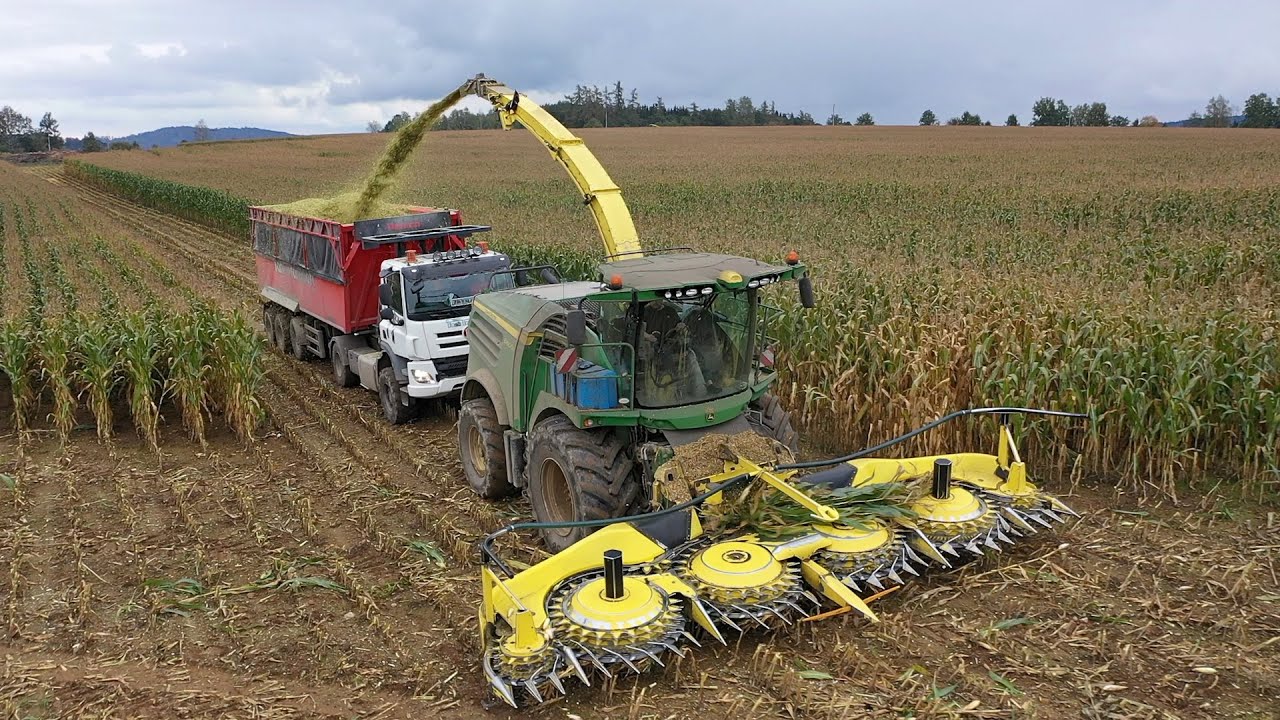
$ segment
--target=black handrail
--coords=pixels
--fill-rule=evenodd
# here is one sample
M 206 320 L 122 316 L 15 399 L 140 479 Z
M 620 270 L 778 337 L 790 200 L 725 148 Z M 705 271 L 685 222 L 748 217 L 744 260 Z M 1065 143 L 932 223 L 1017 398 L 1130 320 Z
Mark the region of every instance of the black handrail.
M 862 449 L 841 457 L 829 459 L 794 463 L 775 466 L 774 471 L 816 468 L 839 464 L 863 457 L 902 443 L 923 433 L 961 417 L 977 415 L 994 415 L 1005 416 L 1001 424 L 1007 424 L 1007 416 L 1014 414 L 1088 419 L 1089 415 L 1061 411 L 1015 407 L 994 407 L 992 408 L 972 408 L 953 412 L 916 429 L 871 447 Z

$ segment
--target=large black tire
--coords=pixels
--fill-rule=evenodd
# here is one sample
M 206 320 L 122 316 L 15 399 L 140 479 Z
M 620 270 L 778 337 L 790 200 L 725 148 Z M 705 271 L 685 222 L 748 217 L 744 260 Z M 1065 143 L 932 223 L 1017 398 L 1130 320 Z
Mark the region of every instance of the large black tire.
M 287 355 L 291 353 L 291 346 L 289 329 L 290 325 L 288 312 L 277 306 L 274 313 L 274 322 L 276 330 L 275 337 L 275 344 L 281 353 Z
M 528 436 L 528 491 L 535 519 L 541 522 L 556 522 L 618 518 L 635 513 L 640 502 L 641 489 L 633 461 L 627 452 L 627 445 L 610 429 L 588 430 L 578 429 L 565 416 L 556 416 L 539 422 Z M 551 552 L 559 552 L 595 530 L 587 528 L 544 529 L 541 533 L 545 544 Z
M 749 423 L 758 434 L 776 440 L 791 451 L 794 456 L 799 454 L 799 434 L 792 425 L 790 413 L 784 409 L 776 396 L 771 393 L 766 393 L 757 400 L 751 403 L 750 408 L 760 413 L 759 422 L 749 416 Z
M 503 429 L 499 422 L 492 402 L 487 398 L 477 398 L 462 403 L 458 421 L 458 443 L 464 472 L 472 489 L 483 498 L 493 500 L 512 496 L 517 490 L 508 478 L 504 445 Z
M 347 388 L 354 387 L 358 382 L 358 376 L 351 369 L 347 363 L 347 357 L 348 353 L 337 346 L 330 348 L 330 357 L 333 368 L 335 384 L 340 387 Z
M 414 408 L 401 402 L 401 392 L 399 383 L 392 368 L 388 366 L 381 369 L 378 375 L 378 391 L 384 415 L 388 422 L 394 425 L 404 424 L 414 418 Z
M 264 304 L 262 315 L 264 332 L 268 341 L 271 345 L 276 345 L 276 327 L 274 307 L 270 304 Z
M 302 361 L 306 361 L 310 359 L 311 354 L 307 346 L 306 325 L 305 319 L 300 316 L 294 316 L 289 320 L 290 332 L 290 353 L 294 358 Z

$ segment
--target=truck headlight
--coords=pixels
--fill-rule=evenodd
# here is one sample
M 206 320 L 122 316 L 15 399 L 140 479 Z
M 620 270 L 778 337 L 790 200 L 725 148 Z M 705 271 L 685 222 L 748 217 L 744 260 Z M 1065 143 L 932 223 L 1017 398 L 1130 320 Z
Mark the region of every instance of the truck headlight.
M 410 373 L 414 382 L 421 384 L 425 384 L 434 382 L 434 377 L 430 371 L 422 369 L 412 369 Z

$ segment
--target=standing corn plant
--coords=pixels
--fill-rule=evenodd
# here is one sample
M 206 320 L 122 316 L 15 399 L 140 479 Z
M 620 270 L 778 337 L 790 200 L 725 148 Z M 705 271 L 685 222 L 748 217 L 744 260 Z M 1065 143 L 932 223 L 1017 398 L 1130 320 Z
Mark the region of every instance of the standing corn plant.
M 0 370 L 8 379 L 12 397 L 14 421 L 20 437 L 25 437 L 29 431 L 28 415 L 35 399 L 35 394 L 31 376 L 32 354 L 32 345 L 29 327 L 16 319 L 0 322 Z
M 53 399 L 52 419 L 60 441 L 65 444 L 75 424 L 76 398 L 72 389 L 71 358 L 73 347 L 72 323 L 64 317 L 46 323 L 39 335 L 39 357 L 41 368 L 41 376 Z
M 214 343 L 214 371 L 216 382 L 222 393 L 221 404 L 228 423 L 243 441 L 250 441 L 263 412 L 257 393 L 263 381 L 261 341 L 241 313 L 237 312 L 229 319 L 222 320 Z
M 216 318 L 210 314 L 202 312 L 194 312 L 183 322 L 178 323 L 173 332 L 171 361 L 168 375 L 167 390 L 181 410 L 184 425 L 192 438 L 200 442 L 202 448 L 207 446 L 205 432 L 206 390 L 212 374 L 208 354 L 217 331 Z
M 121 356 L 127 382 L 130 410 L 136 429 L 154 450 L 158 452 L 158 431 L 159 413 L 155 395 L 155 383 L 156 359 L 161 350 L 162 339 L 143 314 L 131 314 L 124 320 L 121 347 Z
M 119 336 L 115 326 L 103 318 L 93 318 L 83 322 L 76 344 L 79 366 L 73 375 L 81 394 L 88 396 L 88 405 L 94 416 L 98 437 L 103 440 L 112 437 L 113 417 L 111 394 L 119 380 L 118 366 L 120 351 L 118 342 Z

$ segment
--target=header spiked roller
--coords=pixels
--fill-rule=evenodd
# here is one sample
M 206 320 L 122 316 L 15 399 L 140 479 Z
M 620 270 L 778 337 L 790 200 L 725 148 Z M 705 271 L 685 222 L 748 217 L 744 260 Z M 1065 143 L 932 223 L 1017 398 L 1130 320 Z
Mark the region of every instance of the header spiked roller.
M 701 479 L 702 494 L 669 508 L 620 520 L 584 521 L 561 524 L 601 528 L 558 554 L 519 573 L 512 573 L 492 547 L 497 536 L 549 524 L 525 523 L 507 527 L 482 542 L 486 595 L 480 620 L 486 648 L 484 666 L 494 695 L 514 707 L 538 704 L 565 692 L 568 680 L 590 685 L 594 680 L 637 674 L 665 663 L 708 638 L 725 644 L 734 635 L 778 629 L 802 621 L 850 611 L 872 622 L 879 620 L 869 603 L 930 570 L 943 570 L 1017 542 L 1076 513 L 1029 481 L 1007 425 L 1002 423 L 998 454 L 963 453 L 903 459 L 871 459 L 859 453 L 829 461 L 767 467 L 740 457 L 725 463 L 725 472 Z M 705 532 L 698 512 L 710 498 L 732 503 L 731 491 L 753 487 L 788 498 L 810 512 L 809 523 L 793 529 L 789 539 L 767 541 L 751 534 L 716 538 Z M 921 486 L 903 516 L 852 523 L 820 500 L 816 488 L 860 488 L 901 481 Z M 642 527 L 660 518 L 685 524 L 684 539 L 668 546 L 646 534 Z M 832 465 L 844 469 L 801 476 L 796 471 Z M 914 431 L 876 447 L 880 451 L 920 434 Z M 995 414 L 994 410 L 952 413 L 950 420 L 968 414 Z M 999 407 L 1001 413 L 1045 412 Z

